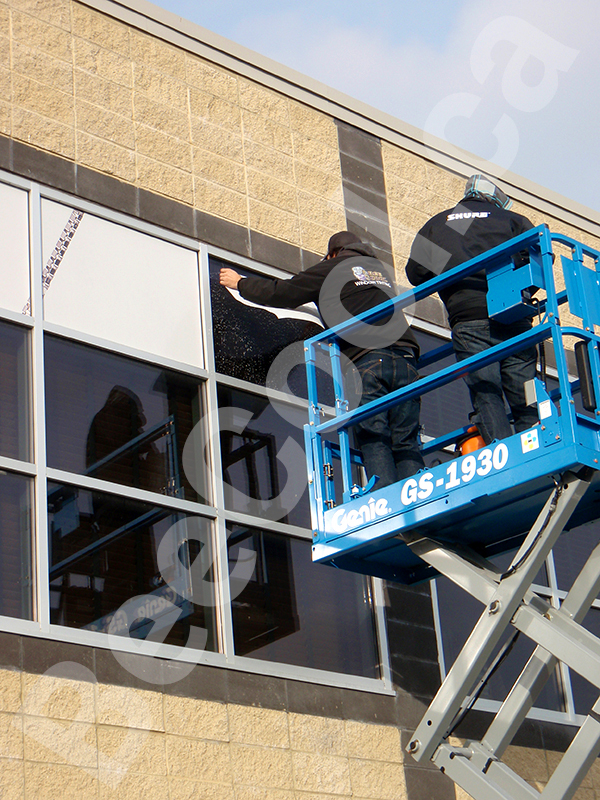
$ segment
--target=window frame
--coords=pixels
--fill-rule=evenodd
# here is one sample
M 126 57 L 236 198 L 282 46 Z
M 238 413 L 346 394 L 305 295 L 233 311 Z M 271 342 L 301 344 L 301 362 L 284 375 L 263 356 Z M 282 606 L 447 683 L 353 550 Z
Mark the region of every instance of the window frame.
M 44 336 L 48 334 L 112 353 L 185 373 L 202 381 L 204 412 L 210 434 L 218 433 L 217 382 L 266 396 L 265 388 L 215 373 L 209 279 L 209 257 L 213 256 L 272 277 L 290 277 L 288 273 L 126 215 L 0 170 L 0 182 L 28 191 L 31 316 L 0 308 L 0 318 L 29 329 L 32 444 L 32 463 L 0 456 L 0 468 L 30 477 L 34 481 L 32 514 L 33 598 L 34 620 L 0 616 L 0 630 L 34 637 L 109 649 L 108 634 L 50 624 L 49 550 L 47 502 L 47 483 L 52 481 L 142 501 L 171 510 L 202 516 L 212 522 L 214 552 L 226 553 L 226 522 L 238 523 L 305 540 L 312 540 L 312 531 L 296 526 L 225 510 L 220 465 L 219 436 L 209 435 L 210 460 L 209 479 L 212 488 L 214 505 L 198 503 L 47 467 L 45 417 Z M 186 364 L 44 321 L 42 290 L 42 199 L 50 200 L 183 247 L 197 253 L 200 300 L 199 312 L 205 362 L 203 368 Z M 382 580 L 370 578 L 376 643 L 382 677 L 375 679 L 234 655 L 227 559 L 216 558 L 215 578 L 220 596 L 216 610 L 219 652 L 207 652 L 164 644 L 160 657 L 260 674 L 388 695 L 394 694 L 385 624 L 385 601 Z M 139 640 L 122 639 L 122 652 L 143 653 Z M 298 408 L 308 408 L 307 401 L 289 397 L 282 392 L 280 399 Z

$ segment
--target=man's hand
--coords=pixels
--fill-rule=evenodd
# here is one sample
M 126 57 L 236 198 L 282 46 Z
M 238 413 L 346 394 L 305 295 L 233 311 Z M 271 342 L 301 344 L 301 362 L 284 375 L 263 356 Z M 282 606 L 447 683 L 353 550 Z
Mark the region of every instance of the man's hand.
M 230 268 L 222 268 L 220 271 L 219 280 L 220 284 L 225 287 L 232 289 L 237 289 L 239 281 L 241 280 L 242 276 L 234 270 Z

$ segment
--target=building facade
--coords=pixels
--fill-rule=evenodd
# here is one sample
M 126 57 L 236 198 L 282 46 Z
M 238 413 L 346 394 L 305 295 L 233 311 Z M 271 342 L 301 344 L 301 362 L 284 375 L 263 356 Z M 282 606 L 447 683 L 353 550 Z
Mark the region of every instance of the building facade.
M 302 449 L 306 404 L 301 365 L 287 374 L 287 392 L 271 385 L 276 357 L 319 329 L 310 308 L 288 314 L 252 307 L 218 285 L 217 272 L 224 263 L 244 273 L 286 277 L 321 259 L 331 234 L 347 227 L 372 243 L 381 259 L 395 266 L 399 286 L 412 240 L 427 218 L 461 198 L 466 176 L 487 166 L 367 107 L 139 0 L 0 0 L 0 228 L 2 287 L 0 306 L 0 792 L 2 798 L 209 798 L 213 800 L 417 800 L 467 798 L 443 774 L 412 762 L 403 749 L 481 610 L 444 580 L 408 588 L 310 563 L 311 532 Z M 507 756 L 509 765 L 540 789 L 594 698 L 589 687 L 565 668 L 557 671 Z M 501 176 L 520 213 L 600 249 L 599 216 L 507 173 Z M 591 525 L 556 547 L 537 589 L 558 605 L 597 534 Z M 465 387 L 457 383 L 424 401 L 422 420 L 426 437 L 465 423 L 469 409 Z M 479 732 L 530 653 L 522 642 L 455 735 Z M 440 301 L 430 299 L 411 310 L 418 336 L 426 348 L 450 337 Z M 593 768 L 576 797 L 600 800 L 600 771 Z M 589 628 L 599 630 L 600 609 L 591 609 Z

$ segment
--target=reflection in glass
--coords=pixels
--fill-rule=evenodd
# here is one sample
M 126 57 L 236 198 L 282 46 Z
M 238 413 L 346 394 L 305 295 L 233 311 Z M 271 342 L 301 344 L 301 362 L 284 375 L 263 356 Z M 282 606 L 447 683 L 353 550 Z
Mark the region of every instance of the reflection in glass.
M 145 638 L 152 631 L 170 626 L 167 602 L 182 610 L 163 641 L 183 646 L 187 642 L 190 626 L 208 629 L 207 649 L 215 650 L 214 595 L 197 582 L 206 576 L 206 585 L 212 586 L 212 551 L 210 522 L 197 517 L 191 517 L 149 504 L 50 482 L 48 489 L 50 555 L 51 623 L 107 633 L 113 618 L 123 604 L 140 595 L 148 595 L 137 618 L 131 620 L 130 635 Z M 192 580 L 191 565 L 197 570 L 199 578 Z
M 302 341 L 315 335 L 323 329 L 316 314 L 303 310 L 272 309 L 256 305 L 243 300 L 238 293 L 219 286 L 218 275 L 221 267 L 230 265 L 215 259 L 210 259 L 211 299 L 213 320 L 215 363 L 217 372 L 264 386 L 269 368 L 278 354 L 292 343 Z M 288 376 L 288 387 L 293 394 L 306 397 L 306 383 L 302 349 L 300 349 L 298 363 Z M 247 276 L 252 273 L 235 265 L 235 270 Z
M 0 455 L 26 461 L 31 461 L 31 434 L 29 384 L 30 361 L 29 356 L 29 331 L 13 324 L 0 321 Z
M 553 549 L 554 562 L 558 585 L 559 589 L 568 591 L 585 564 L 592 551 L 600 540 L 600 521 L 597 520 L 565 532 L 559 538 Z
M 218 400 L 221 411 L 221 450 L 225 503 L 228 509 L 257 515 L 261 513 L 257 501 L 265 501 L 268 518 L 305 527 L 310 526 L 303 434 L 303 426 L 306 420 L 306 413 L 301 409 L 287 408 L 288 419 L 296 420 L 296 425 L 279 415 L 270 403 L 268 398 L 220 386 L 218 392 Z M 248 412 L 253 416 L 240 434 L 227 429 L 232 426 L 225 423 L 222 409 L 233 408 Z
M 42 201 L 43 260 L 50 270 L 45 278 L 44 317 L 48 321 L 95 336 L 178 361 L 199 366 L 203 365 L 199 302 L 198 253 L 85 212 L 69 238 L 69 231 L 73 226 L 73 209 L 48 200 Z M 57 257 L 53 257 L 59 243 L 68 239 L 68 247 L 59 247 Z
M 242 526 L 232 525 L 229 529 L 228 547 L 231 572 L 239 558 L 247 558 L 247 550 L 256 554 L 256 566 L 251 579 L 246 586 L 232 601 L 235 650 L 237 654 L 259 659 L 376 678 L 380 675 L 369 578 L 311 562 L 311 542 Z
M 481 603 L 446 578 L 436 577 L 441 630 L 446 673 L 449 671 L 484 609 Z M 498 669 L 492 676 L 481 695 L 483 699 L 503 701 L 534 649 L 534 643 L 521 633 L 506 658 Z M 535 703 L 536 707 L 565 711 L 565 701 L 558 669 L 553 674 L 547 682 Z M 494 652 L 494 656 L 514 630 L 510 625 L 500 643 Z
M 47 337 L 45 345 L 47 438 L 48 464 L 52 467 L 159 493 L 198 500 L 182 469 L 182 453 L 187 438 L 201 415 L 200 382 L 185 375 L 54 337 Z M 198 470 L 194 485 L 205 497 L 202 470 Z
M 0 615 L 25 619 L 33 619 L 33 570 L 31 545 L 32 537 L 32 481 L 22 476 L 1 471 L 0 476 Z
M 0 307 L 13 311 L 30 314 L 29 238 L 28 192 L 0 182 L 0 206 L 2 210 L 0 217 L 0 251 L 2 255 L 0 262 L 0 284 L 2 288 Z
M 573 670 L 569 669 L 575 705 L 575 710 L 577 714 L 588 715 L 598 699 L 599 693 L 598 689 Z M 582 626 L 597 637 L 600 637 L 600 609 L 596 608 L 592 608 L 585 617 Z
M 420 420 L 424 435 L 434 438 L 458 429 L 468 424 L 469 420 L 469 414 L 472 410 L 468 390 L 463 380 L 456 380 L 439 389 L 422 396 Z M 428 352 L 436 349 L 449 342 L 424 332 L 415 330 L 415 334 L 419 342 L 422 356 Z M 455 363 L 455 356 L 451 353 L 446 358 L 419 370 L 422 376 L 436 372 Z

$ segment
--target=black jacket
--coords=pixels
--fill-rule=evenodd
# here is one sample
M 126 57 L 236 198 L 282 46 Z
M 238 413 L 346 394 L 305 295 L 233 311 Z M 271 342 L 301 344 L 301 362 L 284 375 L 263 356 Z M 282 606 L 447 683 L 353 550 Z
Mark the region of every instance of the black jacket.
M 457 206 L 439 213 L 428 221 L 419 232 L 412 246 L 410 257 L 406 267 L 406 274 L 412 285 L 419 285 L 441 273 L 459 265 L 492 248 L 532 228 L 532 223 L 524 216 L 502 208 L 490 201 L 472 198 L 461 201 Z M 463 321 L 482 319 L 487 319 L 488 315 L 486 296 L 487 292 L 487 279 L 483 271 L 454 284 L 439 293 L 447 309 L 451 326 Z
M 285 308 L 295 308 L 306 303 L 315 302 L 326 328 L 332 327 L 335 322 L 325 308 L 321 308 L 321 290 L 326 279 L 335 267 L 340 268 L 340 287 L 339 298 L 343 306 L 350 315 L 354 316 L 374 307 L 396 295 L 394 284 L 381 262 L 376 259 L 369 245 L 354 244 L 339 253 L 335 258 L 322 261 L 289 279 L 278 280 L 265 277 L 246 277 L 239 281 L 238 290 L 244 299 L 263 305 Z M 400 346 L 411 349 L 418 355 L 419 348 L 413 333 L 405 323 L 404 331 L 396 343 Z M 363 354 L 367 348 L 341 341 L 340 348 L 349 358 L 354 359 Z

